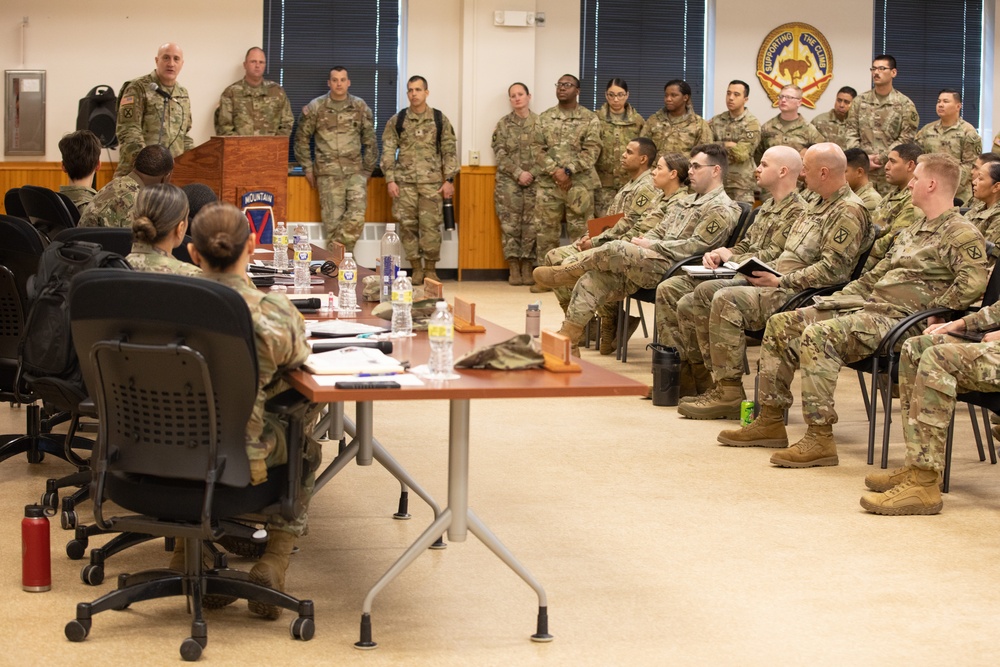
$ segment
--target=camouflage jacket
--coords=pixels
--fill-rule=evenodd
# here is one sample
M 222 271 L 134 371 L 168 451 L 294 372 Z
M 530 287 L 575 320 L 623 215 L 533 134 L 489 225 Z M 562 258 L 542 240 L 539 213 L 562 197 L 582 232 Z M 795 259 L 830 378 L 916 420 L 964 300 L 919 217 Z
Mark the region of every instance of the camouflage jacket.
M 666 214 L 656 227 L 642 235 L 653 242 L 651 249 L 669 260 L 674 261 L 722 246 L 738 221 L 740 209 L 725 192 L 721 186 L 703 195 L 692 194 L 679 200 L 667 209 Z
M 927 308 L 944 307 L 959 310 L 965 309 L 982 295 L 987 282 L 987 259 L 982 234 L 953 207 L 931 221 L 922 216 L 908 228 L 900 232 L 888 255 L 871 270 L 846 286 L 840 294 L 863 296 L 866 300 L 864 311 L 895 318 L 901 318 Z
M 98 192 L 91 203 L 82 214 L 78 226 L 85 227 L 124 227 L 131 228 L 136 198 L 139 191 L 144 185 L 136 178 L 130 174 L 125 176 L 118 176 L 114 178 Z
M 835 143 L 845 150 L 848 148 L 848 132 L 850 111 L 844 120 L 838 120 L 833 110 L 831 110 L 814 117 L 811 122 L 820 134 L 824 137 L 825 141 Z
M 991 147 L 991 151 L 995 154 L 1000 155 L 1000 132 L 993 138 L 993 143 Z
M 90 187 L 85 186 L 67 185 L 62 185 L 59 189 L 60 193 L 66 195 L 77 208 L 82 213 L 96 195 L 97 191 Z
M 190 99 L 186 89 L 178 83 L 171 89 L 163 85 L 154 71 L 130 82 L 123 91 L 119 103 L 116 134 L 119 141 L 119 161 L 115 176 L 123 176 L 131 172 L 136 155 L 145 145 L 164 145 L 175 158 L 195 146 L 189 134 L 192 126 Z M 168 100 L 150 86 L 155 83 L 160 90 L 172 93 Z M 163 130 L 161 134 L 161 118 Z
M 961 177 L 956 196 L 967 204 L 972 197 L 971 172 L 977 158 L 982 152 L 982 139 L 974 127 L 960 118 L 958 124 L 948 127 L 943 126 L 939 120 L 924 126 L 916 135 L 915 142 L 927 153 L 941 152 L 955 157 L 961 165 Z
M 646 122 L 640 135 L 651 139 L 656 145 L 658 155 L 664 155 L 671 152 L 677 152 L 687 156 L 695 145 L 713 142 L 712 130 L 703 118 L 689 110 L 683 115 L 677 118 L 671 117 L 665 106 L 653 114 Z
M 882 200 L 882 197 L 870 182 L 855 192 L 864 204 L 869 213 L 873 214 L 876 209 Z
M 595 167 L 602 187 L 613 187 L 619 190 L 629 179 L 628 174 L 621 165 L 621 156 L 629 142 L 639 137 L 645 122 L 642 117 L 631 105 L 627 104 L 621 117 L 614 116 L 606 102 L 596 113 L 601 125 L 601 151 Z
M 250 85 L 244 78 L 227 87 L 221 95 L 215 125 L 216 135 L 223 136 L 290 136 L 294 122 L 290 104 L 284 90 L 275 82 L 266 80 L 257 86 Z
M 516 182 L 523 170 L 529 172 L 535 180 L 541 173 L 542 138 L 539 115 L 530 111 L 528 117 L 521 118 L 512 112 L 499 119 L 491 141 L 495 158 L 498 178 L 505 178 Z
M 805 204 L 797 192 L 793 191 L 776 203 L 772 196 L 766 200 L 757 211 L 753 222 L 747 230 L 742 239 L 730 249 L 733 255 L 729 260 L 738 263 L 753 257 L 768 263 L 777 258 L 784 250 L 788 235 L 794 223 L 802 217 L 805 211 Z
M 347 177 L 359 174 L 370 175 L 377 163 L 378 153 L 372 112 L 364 101 L 352 95 L 341 101 L 333 101 L 328 94 L 314 99 L 303 108 L 294 140 L 294 150 L 295 158 L 307 173 L 314 172 L 318 175 Z M 315 140 L 315 163 L 310 156 L 310 138 Z
M 196 277 L 203 277 L 204 275 L 201 269 L 195 265 L 177 259 L 171 255 L 167 254 L 147 243 L 133 242 L 131 253 L 125 258 L 135 271 L 163 273 Z
M 818 130 L 800 114 L 794 121 L 785 121 L 778 115 L 765 122 L 761 127 L 761 137 L 756 156 L 758 161 L 766 150 L 774 146 L 789 146 L 800 152 L 806 145 L 820 143 L 825 140 Z
M 913 141 L 919 126 L 919 116 L 913 102 L 899 91 L 894 89 L 884 98 L 880 98 L 873 89 L 861 94 L 854 100 L 848 118 L 848 148 L 859 147 L 869 154 L 877 154 L 882 164 L 886 162 L 888 153 L 894 145 Z
M 607 214 L 612 215 L 622 212 L 625 216 L 613 226 L 592 239 L 593 246 L 597 247 L 609 241 L 621 238 L 641 220 L 647 211 L 655 210 L 662 196 L 662 192 L 656 188 L 652 181 L 652 171 L 647 169 L 636 178 L 629 181 L 618 192 Z
M 754 175 L 756 164 L 754 159 L 761 136 L 761 127 L 755 116 L 748 110 L 744 109 L 743 113 L 734 118 L 727 110 L 713 117 L 709 123 L 715 143 L 734 142 L 736 145 L 726 149 L 728 162 L 727 187 L 753 191 L 756 185 Z
M 453 179 L 459 170 L 455 132 L 448 118 L 442 114 L 442 133 L 439 153 L 436 147 L 437 132 L 432 108 L 428 106 L 423 113 L 417 114 L 408 109 L 405 117 L 402 136 L 397 134 L 396 125 L 398 113 L 390 118 L 383 131 L 383 149 L 381 165 L 387 183 L 428 184 L 432 183 L 441 184 L 447 179 Z
M 880 261 L 884 258 L 898 235 L 902 230 L 911 226 L 915 219 L 917 213 L 912 204 L 912 196 L 907 187 L 898 187 L 886 196 L 872 214 L 872 223 L 878 226 L 878 237 L 873 245 L 864 270 L 870 270 Z
M 989 207 L 982 206 L 975 210 L 970 209 L 965 215 L 966 219 L 974 225 L 983 235 L 986 241 L 1000 245 L 1000 200 L 998 202 Z
M 570 170 L 573 185 L 593 190 L 601 186 L 595 167 L 601 148 L 601 124 L 594 113 L 581 105 L 572 110 L 567 111 L 560 109 L 558 105 L 545 110 L 540 116 L 543 141 L 542 172 L 539 176 L 538 186 L 542 188 L 554 188 L 556 185 L 552 175 L 557 169 L 566 168 Z
M 869 215 L 861 199 L 845 184 L 829 198 L 821 200 L 792 226 L 781 254 L 775 261 L 774 268 L 783 274 L 779 282 L 780 288 L 798 291 L 808 288 L 824 287 L 848 282 L 861 252 L 871 244 L 873 233 Z
M 667 213 L 681 201 L 691 194 L 684 185 L 668 197 L 663 197 L 662 191 L 654 205 L 648 207 L 646 211 L 634 225 L 616 237 L 622 240 L 630 240 L 637 236 L 644 235 L 653 229 L 666 217 Z M 605 242 L 594 242 L 595 246 Z M 615 230 L 617 226 L 605 232 Z

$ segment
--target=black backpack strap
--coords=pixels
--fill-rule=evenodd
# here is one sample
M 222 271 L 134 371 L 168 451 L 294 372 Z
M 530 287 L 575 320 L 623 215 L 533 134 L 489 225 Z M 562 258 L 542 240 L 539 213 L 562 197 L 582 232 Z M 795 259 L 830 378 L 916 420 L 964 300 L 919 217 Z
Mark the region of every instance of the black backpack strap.
M 401 138 L 404 130 L 403 126 L 407 111 L 404 107 L 397 115 L 396 120 L 396 127 L 397 137 Z
M 436 150 L 439 155 L 441 154 L 441 145 L 443 126 L 443 115 L 441 111 L 435 108 L 433 114 L 436 130 Z M 401 137 L 403 133 L 403 125 L 407 112 L 407 108 L 403 108 L 396 116 L 396 127 L 397 137 Z

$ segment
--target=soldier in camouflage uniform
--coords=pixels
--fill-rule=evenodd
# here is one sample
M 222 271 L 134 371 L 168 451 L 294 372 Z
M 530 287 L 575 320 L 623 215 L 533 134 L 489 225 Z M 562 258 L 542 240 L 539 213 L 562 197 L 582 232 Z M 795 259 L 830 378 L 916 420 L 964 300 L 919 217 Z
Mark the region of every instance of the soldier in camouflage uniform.
M 644 125 L 644 119 L 628 102 L 628 83 L 622 79 L 612 78 L 606 86 L 606 101 L 596 113 L 601 123 L 601 151 L 595 167 L 600 181 L 600 188 L 595 190 L 594 201 L 595 216 L 599 217 L 612 214 L 609 208 L 617 194 L 630 178 L 621 163 L 621 157 L 628 143 L 639 136 Z
M 268 469 L 288 463 L 288 446 L 280 416 L 265 412 L 266 401 L 289 387 L 282 378 L 285 373 L 302 365 L 310 352 L 302 316 L 284 295 L 258 291 L 246 278 L 245 267 L 253 253 L 254 241 L 242 213 L 230 204 L 214 203 L 205 207 L 192 223 L 193 257 L 204 271 L 204 277 L 221 283 L 237 291 L 247 302 L 254 327 L 258 372 L 257 396 L 247 427 L 246 437 L 252 484 L 259 484 L 267 480 Z M 296 540 L 305 531 L 308 510 L 304 507 L 295 520 L 289 521 L 277 514 L 268 517 L 267 526 L 270 535 L 265 552 L 250 572 L 250 580 L 283 591 L 288 561 Z M 304 458 L 303 498 L 307 505 L 314 486 L 314 472 L 321 458 L 320 445 L 307 436 Z M 250 601 L 250 611 L 267 618 L 278 618 L 282 608 Z M 227 241 L 231 247 L 243 249 L 238 257 L 217 255 L 214 243 L 218 240 Z
M 190 101 L 187 90 L 176 81 L 184 63 L 182 50 L 175 44 L 168 43 L 161 46 L 155 59 L 156 69 L 149 74 L 139 77 L 126 85 L 119 99 L 116 134 L 119 142 L 119 161 L 115 176 L 125 176 L 131 171 L 137 154 L 147 145 L 163 145 L 174 158 L 195 146 L 189 134 L 192 124 Z
M 536 180 L 541 173 L 540 158 L 542 140 L 538 115 L 529 109 L 531 96 L 525 84 L 519 82 L 511 85 L 507 91 L 513 111 L 498 121 L 491 141 L 497 167 L 494 200 L 496 213 L 500 223 L 504 256 L 510 268 L 509 285 L 534 284 L 531 273 L 536 261 L 534 215 Z
M 341 66 L 330 70 L 328 82 L 330 93 L 316 98 L 303 108 L 295 138 L 294 151 L 296 159 L 303 168 L 305 178 L 311 186 L 318 188 L 324 234 L 328 248 L 335 242 L 341 242 L 347 251 L 352 251 L 363 230 L 367 199 L 367 181 L 377 163 L 378 153 L 372 112 L 364 100 L 349 94 L 350 81 L 346 70 Z M 315 162 L 310 154 L 310 139 L 315 141 Z
M 870 166 L 870 162 L 867 155 L 859 148 L 845 150 L 845 156 L 847 160 L 847 167 L 846 176 L 847 182 L 856 195 L 861 199 L 869 213 L 873 213 L 883 199 L 870 183 L 868 174 Z
M 809 188 L 821 194 L 822 200 L 792 223 L 781 253 L 771 265 L 782 274 L 780 278 L 764 271 L 740 280 L 740 284 L 709 292 L 695 291 L 690 300 L 681 299 L 678 310 L 682 342 L 696 336 L 700 353 L 685 349 L 686 356 L 710 360 L 715 387 L 679 407 L 679 413 L 685 417 L 699 419 L 739 419 L 741 403 L 746 397 L 741 380 L 746 352 L 744 329 L 763 329 L 769 319 L 794 294 L 808 288 L 818 288 L 847 283 L 861 253 L 873 240 L 868 212 L 845 180 L 846 160 L 842 150 L 834 143 L 820 143 L 807 150 L 803 169 Z
M 149 185 L 168 182 L 173 168 L 173 159 L 167 149 L 159 145 L 151 145 L 142 149 L 136 157 L 134 169 L 128 175 L 115 177 L 99 191 L 91 203 L 82 214 L 77 226 L 86 227 L 127 227 L 131 229 L 136 198 L 140 189 Z
M 896 145 L 888 154 L 887 161 L 884 169 L 886 181 L 892 188 L 885 196 L 872 215 L 872 221 L 878 228 L 878 237 L 873 245 L 865 265 L 865 271 L 871 270 L 885 257 L 899 233 L 913 223 L 917 215 L 912 204 L 910 191 L 907 186 L 912 178 L 922 151 L 918 145 L 914 143 Z
M 783 421 L 783 410 L 792 404 L 790 385 L 796 367 L 802 367 L 802 411 L 808 429 L 803 439 L 770 457 L 773 465 L 796 468 L 835 465 L 839 462 L 831 428 L 838 418 L 834 409 L 834 392 L 841 365 L 871 356 L 888 330 L 903 318 L 923 309 L 940 306 L 962 311 L 982 295 L 988 277 L 983 236 L 951 206 L 961 171 L 955 158 L 941 154 L 922 155 L 910 185 L 914 203 L 926 216 L 901 232 L 888 255 L 879 265 L 816 306 L 777 314 L 768 321 L 760 358 L 760 415 L 750 426 L 720 433 L 719 442 L 732 446 L 786 447 L 788 440 Z
M 535 280 L 540 284 L 552 287 L 575 285 L 560 333 L 567 336 L 574 346 L 578 343 L 584 326 L 601 306 L 621 299 L 640 288 L 651 288 L 658 284 L 667 270 L 678 259 L 720 246 L 730 234 L 739 217 L 739 209 L 723 190 L 726 160 L 724 149 L 716 143 L 694 147 L 689 174 L 693 194 L 679 201 L 652 230 L 629 240 L 615 240 L 571 258 L 557 267 L 540 267 L 535 270 Z
M 67 196 L 81 214 L 97 193 L 91 186 L 93 179 L 101 164 L 100 159 L 101 143 L 99 138 L 89 130 L 79 130 L 63 136 L 59 142 L 59 148 L 62 160 L 62 168 L 70 180 L 70 185 L 60 185 L 59 192 Z
M 875 56 L 871 70 L 874 88 L 861 94 L 853 103 L 848 122 L 848 148 L 860 147 L 868 154 L 871 161 L 871 179 L 877 190 L 884 196 L 892 189 L 886 182 L 881 168 L 885 165 L 890 148 L 898 144 L 912 142 L 919 126 L 919 116 L 913 102 L 907 97 L 893 88 L 893 80 L 897 74 L 895 58 L 889 55 Z
M 991 148 L 991 152 L 996 155 L 1000 156 L 1000 132 L 994 138 Z
M 981 206 L 967 212 L 966 217 L 983 235 L 986 240 L 1000 246 L 1000 162 L 990 162 L 977 170 L 973 180 L 973 194 L 976 200 Z M 998 252 L 995 248 L 990 262 Z
M 284 90 L 275 82 L 263 79 L 266 66 L 264 50 L 254 47 L 247 51 L 244 63 L 245 77 L 227 87 L 221 95 L 215 122 L 216 133 L 220 136 L 290 136 L 294 122 L 290 104 Z
M 813 125 L 828 142 L 837 143 L 845 152 L 848 148 L 848 119 L 852 103 L 857 96 L 857 92 L 853 87 L 845 86 L 838 91 L 833 110 L 815 116 L 812 120 Z
M 720 143 L 726 148 L 729 166 L 725 189 L 732 200 L 754 205 L 755 175 L 756 164 L 754 158 L 760 138 L 760 124 L 753 114 L 745 108 L 749 92 L 749 85 L 739 79 L 729 83 L 726 94 L 727 111 L 719 114 L 712 118 L 709 124 L 713 134 L 713 140 Z
M 200 277 L 203 273 L 197 266 L 177 259 L 170 253 L 185 240 L 189 210 L 188 198 L 180 188 L 169 184 L 155 184 L 140 190 L 136 201 L 135 218 L 132 227 L 133 242 L 131 252 L 126 259 L 135 271 L 140 271 Z
M 824 138 L 813 125 L 803 118 L 798 111 L 802 103 L 802 90 L 797 85 L 784 86 L 780 92 L 778 100 L 779 114 L 767 121 L 761 126 L 760 139 L 756 155 L 757 159 L 766 150 L 771 147 L 781 145 L 789 146 L 799 151 L 811 145 L 823 142 Z
M 569 238 L 580 238 L 586 233 L 588 220 L 594 217 L 593 192 L 601 186 L 595 166 L 601 150 L 601 125 L 595 114 L 578 104 L 579 82 L 575 76 L 568 74 L 561 76 L 556 86 L 558 104 L 542 113 L 540 119 L 543 137 L 543 152 L 541 174 L 538 180 L 535 212 L 536 246 L 539 259 L 558 246 L 561 230 L 561 221 L 565 215 Z
M 676 152 L 688 155 L 694 146 L 713 141 L 712 131 L 707 122 L 691 110 L 690 105 L 692 89 L 686 81 L 674 79 L 668 82 L 664 89 L 664 107 L 653 114 L 646 122 L 640 135 L 652 139 L 660 154 Z
M 975 161 L 982 151 L 982 139 L 974 127 L 960 117 L 962 105 L 960 92 L 953 89 L 943 89 L 938 96 L 936 107 L 939 120 L 924 126 L 917 134 L 915 140 L 925 153 L 946 153 L 956 158 L 962 166 L 962 178 L 956 197 L 968 205 L 972 198 L 971 172 Z
M 798 153 L 787 147 L 776 147 L 766 152 L 755 172 L 757 183 L 771 195 L 757 211 L 753 222 L 741 240 L 731 248 L 719 248 L 705 253 L 701 265 L 714 270 L 729 261 L 737 263 L 753 257 L 768 263 L 777 258 L 784 248 L 786 237 L 792 225 L 804 212 L 804 204 L 794 188 L 803 165 Z M 714 293 L 727 286 L 748 285 L 746 281 L 738 277 L 732 280 L 716 279 L 695 279 L 683 272 L 661 281 L 656 290 L 655 323 L 658 340 L 663 344 L 677 349 L 681 360 L 680 375 L 680 397 L 687 397 L 703 393 L 712 387 L 711 370 L 705 366 L 710 357 L 701 354 L 694 328 L 679 322 L 682 307 L 687 309 L 693 298 L 710 306 Z

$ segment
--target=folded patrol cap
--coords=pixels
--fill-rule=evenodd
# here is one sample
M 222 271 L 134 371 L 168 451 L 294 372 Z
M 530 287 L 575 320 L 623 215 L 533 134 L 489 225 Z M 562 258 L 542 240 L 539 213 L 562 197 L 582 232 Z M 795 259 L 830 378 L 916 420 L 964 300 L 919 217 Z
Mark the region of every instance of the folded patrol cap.
M 468 368 L 502 370 L 522 370 L 542 367 L 544 363 L 543 355 L 533 342 L 532 337 L 527 334 L 520 334 L 500 343 L 476 349 L 455 361 L 454 366 L 458 368 Z

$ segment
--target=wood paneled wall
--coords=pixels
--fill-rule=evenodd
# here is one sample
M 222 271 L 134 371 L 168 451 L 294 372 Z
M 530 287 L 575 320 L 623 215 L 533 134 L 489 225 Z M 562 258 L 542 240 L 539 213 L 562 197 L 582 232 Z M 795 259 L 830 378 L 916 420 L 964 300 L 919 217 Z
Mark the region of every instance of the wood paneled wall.
M 493 202 L 495 167 L 479 167 L 465 166 L 456 180 L 456 213 L 459 224 L 459 269 L 502 269 L 507 267 L 503 257 L 499 225 Z M 11 188 L 23 185 L 35 185 L 55 190 L 69 182 L 59 162 L 0 162 L 0 195 Z M 288 219 L 296 221 L 319 221 L 320 217 L 318 194 L 303 177 L 288 176 Z M 372 222 L 394 221 L 391 211 L 391 202 L 383 178 L 370 178 L 368 186 L 368 199 L 365 220 Z M 98 189 L 110 181 L 116 165 L 103 163 L 97 175 Z

